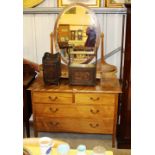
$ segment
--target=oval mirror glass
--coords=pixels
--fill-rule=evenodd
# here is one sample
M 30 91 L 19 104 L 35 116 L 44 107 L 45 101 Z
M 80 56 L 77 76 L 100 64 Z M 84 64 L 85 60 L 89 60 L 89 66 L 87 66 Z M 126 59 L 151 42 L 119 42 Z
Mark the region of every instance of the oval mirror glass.
M 93 59 L 94 55 L 92 56 L 83 53 L 93 52 L 97 52 L 97 50 L 99 45 L 100 33 L 100 28 L 96 16 L 89 8 L 82 4 L 77 4 L 77 3 L 71 5 L 64 9 L 57 19 L 54 30 L 54 42 L 56 50 L 61 53 L 61 57 L 63 62 L 68 65 L 69 57 L 69 53 L 72 52 L 79 52 L 76 56 L 76 59 L 77 63 L 82 64 L 88 63 Z

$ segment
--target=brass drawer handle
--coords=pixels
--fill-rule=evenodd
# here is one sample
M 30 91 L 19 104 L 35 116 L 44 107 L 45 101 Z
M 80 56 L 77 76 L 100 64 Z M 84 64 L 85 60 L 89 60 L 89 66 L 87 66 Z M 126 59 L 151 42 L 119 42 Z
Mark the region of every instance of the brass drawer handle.
M 58 108 L 53 109 L 53 108 L 50 107 L 49 109 L 52 113 L 56 113 L 58 110 Z
M 98 123 L 94 125 L 92 123 L 88 124 L 91 126 L 89 127 L 96 128 L 100 125 Z
M 47 97 L 52 101 L 54 101 L 59 97 L 56 96 L 52 97 L 51 96 Z
M 90 100 L 96 101 L 100 99 L 99 97 L 96 98 L 90 97 Z
M 99 110 L 94 111 L 93 109 L 90 109 L 90 111 L 92 114 L 96 114 L 99 113 Z
M 48 123 L 52 126 L 56 126 L 60 123 L 58 122 L 50 122 Z

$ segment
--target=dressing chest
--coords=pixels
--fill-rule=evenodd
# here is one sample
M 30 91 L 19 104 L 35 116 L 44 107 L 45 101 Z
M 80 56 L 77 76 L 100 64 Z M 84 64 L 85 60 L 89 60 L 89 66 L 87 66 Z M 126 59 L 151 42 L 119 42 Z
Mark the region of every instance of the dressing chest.
M 39 75 L 30 88 L 31 92 L 34 122 L 34 126 L 35 136 L 38 136 L 38 132 L 68 132 L 89 133 L 108 134 L 112 134 L 112 142 L 113 148 L 115 144 L 116 130 L 117 113 L 118 101 L 118 95 L 121 91 L 119 82 L 116 78 L 112 80 L 113 85 L 108 86 L 108 85 L 104 87 L 100 85 L 100 81 L 97 81 L 97 86 L 72 86 L 68 85 L 68 79 L 61 79 L 60 85 L 56 86 L 57 85 L 45 86 L 44 84 L 42 75 Z

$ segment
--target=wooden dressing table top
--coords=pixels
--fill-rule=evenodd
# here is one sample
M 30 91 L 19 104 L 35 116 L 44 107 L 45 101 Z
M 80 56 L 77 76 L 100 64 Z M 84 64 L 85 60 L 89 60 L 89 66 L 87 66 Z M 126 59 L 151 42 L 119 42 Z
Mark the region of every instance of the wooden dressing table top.
M 43 77 L 41 73 L 35 80 L 31 86 L 30 85 L 29 90 L 34 91 L 42 91 L 63 92 L 73 92 L 90 93 L 121 93 L 121 88 L 118 79 L 112 79 L 110 85 L 107 84 L 106 86 L 101 86 L 100 81 L 98 78 L 96 81 L 96 86 L 73 86 L 69 85 L 68 79 L 61 79 L 59 85 L 52 85 L 48 86 L 44 84 Z

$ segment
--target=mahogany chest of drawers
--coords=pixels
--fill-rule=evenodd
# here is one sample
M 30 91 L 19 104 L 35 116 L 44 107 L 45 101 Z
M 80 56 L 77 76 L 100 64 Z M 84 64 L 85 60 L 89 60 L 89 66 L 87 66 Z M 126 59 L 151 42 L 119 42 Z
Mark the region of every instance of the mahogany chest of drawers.
M 112 143 L 114 147 L 115 142 L 116 132 L 117 109 L 118 103 L 118 95 L 121 91 L 119 83 L 115 78 L 115 81 L 113 87 L 101 87 L 99 80 L 96 86 L 68 86 L 68 79 L 61 80 L 61 84 L 57 86 L 45 86 L 43 81 L 42 76 L 38 77 L 30 88 L 32 97 L 33 112 L 34 120 L 34 126 L 35 136 L 37 136 L 39 132 L 45 132 L 43 131 L 52 132 L 68 132 L 89 133 L 112 134 Z

